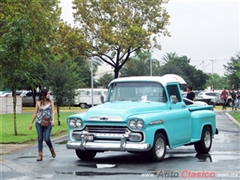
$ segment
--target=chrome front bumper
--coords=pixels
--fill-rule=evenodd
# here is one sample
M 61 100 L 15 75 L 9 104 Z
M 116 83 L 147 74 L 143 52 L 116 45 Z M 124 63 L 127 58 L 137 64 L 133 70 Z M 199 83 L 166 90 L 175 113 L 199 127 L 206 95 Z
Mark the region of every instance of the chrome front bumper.
M 127 142 L 125 137 L 123 137 L 122 136 L 121 141 L 115 142 L 111 141 L 111 142 L 102 141 L 98 141 L 88 142 L 85 137 L 85 135 L 82 135 L 80 141 L 68 141 L 66 145 L 67 149 L 72 149 L 87 150 L 106 151 L 132 151 L 141 152 L 148 151 L 151 149 L 151 145 L 147 143 L 135 143 Z

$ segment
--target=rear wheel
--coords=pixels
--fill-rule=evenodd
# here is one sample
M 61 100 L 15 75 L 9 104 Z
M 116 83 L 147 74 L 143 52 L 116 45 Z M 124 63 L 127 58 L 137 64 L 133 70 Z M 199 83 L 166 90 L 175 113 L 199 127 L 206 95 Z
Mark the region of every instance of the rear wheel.
M 203 132 L 202 130 L 201 140 L 195 143 L 194 145 L 196 152 L 201 153 L 208 153 L 210 151 L 212 143 L 212 135 L 210 127 L 204 127 Z
M 95 151 L 89 151 L 75 150 L 76 154 L 78 157 L 79 158 L 82 160 L 91 160 L 96 156 L 97 152 Z
M 163 160 L 165 156 L 166 150 L 166 140 L 165 136 L 161 133 L 158 133 L 155 135 L 153 147 L 152 148 L 149 153 L 150 153 L 150 155 L 153 161 L 159 162 Z

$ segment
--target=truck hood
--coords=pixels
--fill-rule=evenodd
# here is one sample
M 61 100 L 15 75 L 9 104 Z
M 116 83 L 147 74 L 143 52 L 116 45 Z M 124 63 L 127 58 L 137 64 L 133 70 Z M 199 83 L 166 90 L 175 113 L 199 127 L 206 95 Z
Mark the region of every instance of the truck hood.
M 103 104 L 93 107 L 88 110 L 85 115 L 85 119 L 89 119 L 89 117 L 98 116 L 102 117 L 115 116 L 121 117 L 122 119 L 126 119 L 128 116 L 136 114 L 141 114 L 158 111 L 159 112 L 166 109 L 166 105 L 165 103 L 153 102 L 141 102 L 123 101 L 117 101 L 113 102 L 107 102 Z

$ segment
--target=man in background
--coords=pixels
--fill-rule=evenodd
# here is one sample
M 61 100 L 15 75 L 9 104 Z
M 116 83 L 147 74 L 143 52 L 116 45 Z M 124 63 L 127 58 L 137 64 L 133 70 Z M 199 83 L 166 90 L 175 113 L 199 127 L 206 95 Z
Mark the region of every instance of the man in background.
M 233 111 L 235 107 L 235 111 L 236 109 L 237 111 L 236 102 L 237 97 L 235 92 L 233 88 L 232 91 L 230 93 L 232 101 L 232 109 Z
M 236 94 L 238 103 L 237 103 L 236 107 L 240 109 L 240 90 L 239 88 Z
M 197 100 L 195 98 L 195 94 L 192 90 L 192 87 L 190 86 L 188 87 L 187 88 L 187 94 L 186 98 L 191 100 L 193 101 Z
M 228 95 L 228 93 L 226 89 L 224 88 L 222 92 L 221 91 L 221 95 L 222 107 L 223 105 L 222 110 L 226 110 L 226 106 Z

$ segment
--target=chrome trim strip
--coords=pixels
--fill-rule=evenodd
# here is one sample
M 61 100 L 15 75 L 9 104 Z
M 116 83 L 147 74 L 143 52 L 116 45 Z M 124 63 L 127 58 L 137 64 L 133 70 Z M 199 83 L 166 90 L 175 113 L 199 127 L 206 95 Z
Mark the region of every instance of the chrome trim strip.
M 102 121 L 114 122 L 112 121 L 117 122 L 122 122 L 125 120 L 123 119 L 119 116 L 92 116 L 86 121 L 99 121 L 104 122 Z
M 152 121 L 148 124 L 150 125 L 163 124 L 164 122 L 164 120 L 153 120 L 155 121 Z

